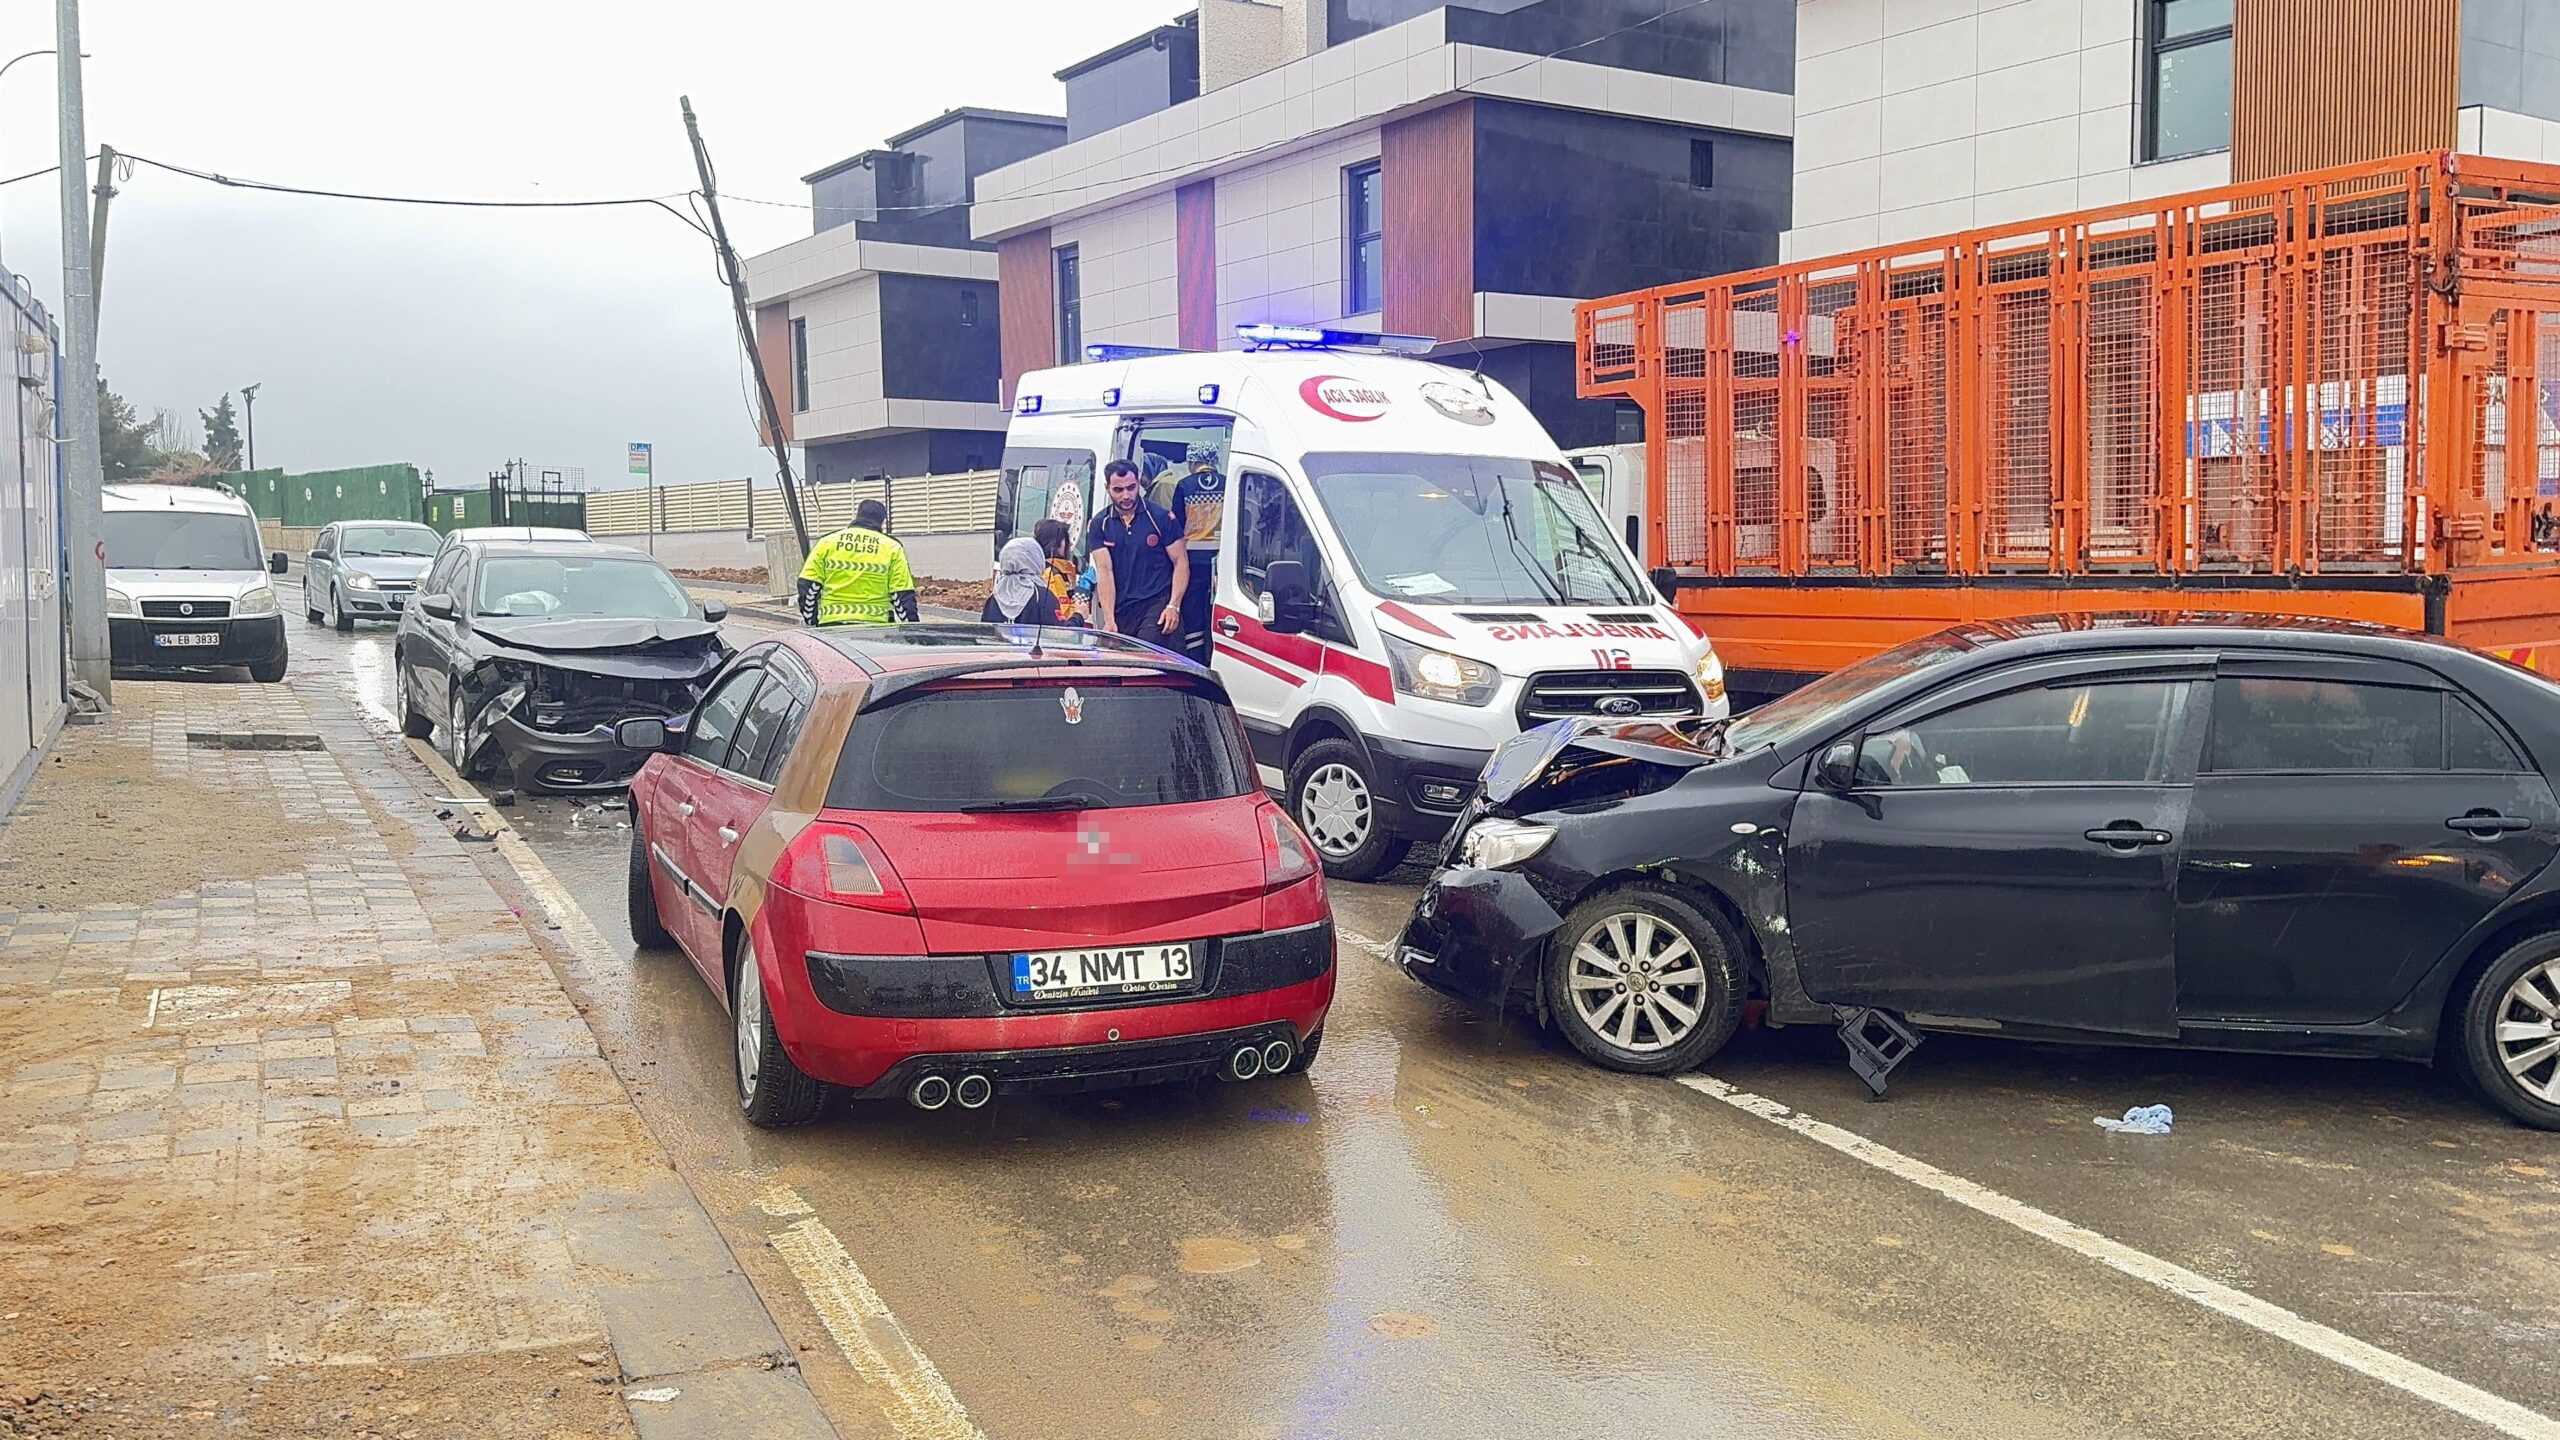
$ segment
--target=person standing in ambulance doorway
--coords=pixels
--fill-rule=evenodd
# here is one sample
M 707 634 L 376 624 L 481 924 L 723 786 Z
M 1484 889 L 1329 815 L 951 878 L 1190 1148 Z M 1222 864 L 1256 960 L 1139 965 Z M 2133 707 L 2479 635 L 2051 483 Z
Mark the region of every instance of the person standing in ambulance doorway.
M 1183 597 L 1190 575 L 1183 531 L 1171 513 L 1149 500 L 1135 464 L 1118 459 L 1104 469 L 1110 508 L 1091 522 L 1086 540 L 1096 572 L 1096 625 L 1169 650 L 1180 636 Z
M 853 524 L 820 540 L 807 559 L 797 585 L 798 606 L 803 622 L 816 627 L 852 624 L 880 625 L 918 621 L 920 614 L 916 587 L 903 546 L 886 532 L 887 508 L 878 500 L 864 500 L 857 508 Z
M 1208 442 L 1194 442 L 1187 451 L 1188 473 L 1174 486 L 1172 512 L 1182 527 L 1188 560 L 1188 582 L 1181 592 L 1180 650 L 1204 667 L 1212 661 L 1210 618 L 1215 566 L 1219 554 L 1226 482 L 1218 449 Z

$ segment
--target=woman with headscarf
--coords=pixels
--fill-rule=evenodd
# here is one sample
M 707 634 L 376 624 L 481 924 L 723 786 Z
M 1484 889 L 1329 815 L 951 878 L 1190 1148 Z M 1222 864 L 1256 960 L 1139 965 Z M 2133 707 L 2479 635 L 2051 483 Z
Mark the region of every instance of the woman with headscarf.
M 1038 626 L 1059 624 L 1056 600 L 1043 580 L 1045 560 L 1038 542 L 1025 536 L 1010 540 L 999 552 L 997 571 L 991 595 L 982 612 L 982 620 L 993 624 Z

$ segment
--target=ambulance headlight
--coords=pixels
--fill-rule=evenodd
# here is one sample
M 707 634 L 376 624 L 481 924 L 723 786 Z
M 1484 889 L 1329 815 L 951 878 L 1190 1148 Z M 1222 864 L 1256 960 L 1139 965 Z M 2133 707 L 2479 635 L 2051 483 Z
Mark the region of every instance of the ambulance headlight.
M 1702 654 L 1693 667 L 1693 676 L 1705 701 L 1710 704 L 1726 699 L 1727 689 L 1724 669 L 1717 653 L 1710 647 Z
M 1391 636 L 1383 636 L 1396 690 L 1409 695 L 1475 707 L 1490 705 L 1500 684 L 1501 673 L 1491 665 L 1438 651 Z

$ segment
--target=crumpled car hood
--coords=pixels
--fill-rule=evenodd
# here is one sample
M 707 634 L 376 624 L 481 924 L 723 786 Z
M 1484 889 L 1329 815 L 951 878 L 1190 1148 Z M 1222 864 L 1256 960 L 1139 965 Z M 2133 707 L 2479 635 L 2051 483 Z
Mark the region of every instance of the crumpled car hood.
M 1575 767 L 1577 763 L 1588 764 L 1604 758 L 1628 759 L 1683 772 L 1730 758 L 1734 752 L 1726 740 L 1727 720 L 1692 720 L 1667 724 L 1656 721 L 1612 721 L 1585 718 L 1550 722 L 1506 740 L 1496 750 L 1483 773 L 1484 794 L 1492 804 L 1502 805 L 1556 771 Z
M 699 620 L 653 620 L 612 618 L 495 620 L 484 618 L 475 623 L 475 636 L 490 658 L 509 659 L 568 670 L 632 679 L 689 679 L 710 673 L 725 661 L 729 652 L 714 624 Z

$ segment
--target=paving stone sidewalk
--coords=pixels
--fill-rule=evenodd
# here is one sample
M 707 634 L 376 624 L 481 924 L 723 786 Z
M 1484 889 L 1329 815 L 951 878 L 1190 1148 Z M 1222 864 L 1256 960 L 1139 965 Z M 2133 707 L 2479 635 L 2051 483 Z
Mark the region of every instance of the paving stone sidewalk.
M 490 847 L 458 841 L 435 812 L 427 771 L 341 699 L 313 687 L 121 682 L 111 720 L 67 731 L 18 811 L 1 824 L 0 1011 L 0 1434 L 51 1434 L 828 1436 L 787 1345 L 601 1055 Z M 29 880 L 79 827 L 139 810 L 187 853 L 137 848 L 34 887 Z M 202 812 L 236 807 L 237 846 Z

